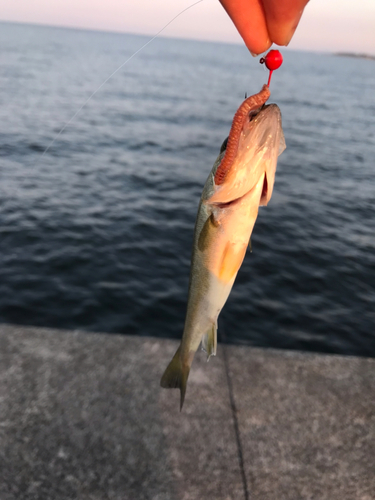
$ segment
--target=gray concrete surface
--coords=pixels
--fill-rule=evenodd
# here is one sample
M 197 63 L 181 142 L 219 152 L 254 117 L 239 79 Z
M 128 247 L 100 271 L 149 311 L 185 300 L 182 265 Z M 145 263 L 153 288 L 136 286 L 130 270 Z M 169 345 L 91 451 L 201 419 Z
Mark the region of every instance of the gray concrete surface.
M 375 359 L 307 354 L 219 345 L 217 357 L 206 363 L 203 353 L 198 353 L 191 372 L 184 409 L 180 414 L 178 391 L 159 389 L 159 380 L 178 343 L 169 340 L 41 329 L 0 325 L 0 500 L 46 499 L 121 500 L 301 500 L 375 500 Z

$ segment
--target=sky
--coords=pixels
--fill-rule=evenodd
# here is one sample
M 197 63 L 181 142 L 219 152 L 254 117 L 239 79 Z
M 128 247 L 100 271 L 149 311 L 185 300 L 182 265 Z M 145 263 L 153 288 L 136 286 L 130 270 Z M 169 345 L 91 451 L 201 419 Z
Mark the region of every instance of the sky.
M 93 29 L 154 35 L 178 13 L 197 0 L 0 0 L 0 20 Z M 362 52 L 375 55 L 375 0 L 310 0 L 294 37 L 289 45 L 290 49 L 334 52 L 339 51 Z M 218 0 L 204 0 L 180 16 L 163 31 L 163 36 L 237 43 L 243 42 Z

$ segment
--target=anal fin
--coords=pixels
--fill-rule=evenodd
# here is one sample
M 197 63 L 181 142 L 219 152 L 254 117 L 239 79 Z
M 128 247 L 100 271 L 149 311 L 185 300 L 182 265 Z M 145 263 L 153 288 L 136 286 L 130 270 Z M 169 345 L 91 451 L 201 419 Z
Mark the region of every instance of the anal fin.
M 217 324 L 216 322 L 212 324 L 212 325 L 208 332 L 203 335 L 202 342 L 202 348 L 207 354 L 207 361 L 209 360 L 211 356 L 216 355 L 217 345 Z

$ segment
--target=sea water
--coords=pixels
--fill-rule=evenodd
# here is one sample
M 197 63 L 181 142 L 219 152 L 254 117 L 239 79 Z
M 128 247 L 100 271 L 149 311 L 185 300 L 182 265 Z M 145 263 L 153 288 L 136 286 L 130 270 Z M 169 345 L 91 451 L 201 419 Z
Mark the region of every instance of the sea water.
M 162 38 L 156 39 L 117 73 L 97 93 L 43 155 L 44 150 L 98 86 L 149 38 L 140 36 L 1 23 L 0 38 L 0 322 L 178 338 L 183 331 L 194 224 L 201 190 L 231 125 L 232 116 L 246 94 L 258 93 L 268 74 L 243 46 Z M 219 318 L 219 339 L 223 332 L 228 343 L 375 356 L 375 61 L 284 50 L 284 65 L 273 75 L 270 102 L 276 102 L 281 109 L 287 149 L 279 159 L 273 197 L 268 207 L 261 208 L 252 237 L 252 253 L 247 254 L 229 299 Z

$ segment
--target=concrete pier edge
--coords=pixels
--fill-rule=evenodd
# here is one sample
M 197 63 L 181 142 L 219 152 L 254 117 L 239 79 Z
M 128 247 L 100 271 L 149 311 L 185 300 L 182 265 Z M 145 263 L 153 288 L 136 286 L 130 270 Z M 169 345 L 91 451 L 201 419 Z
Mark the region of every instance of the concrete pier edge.
M 177 348 L 177 342 L 172 340 L 4 325 L 0 325 L 0 500 L 36 499 L 187 500 L 193 499 L 238 500 L 308 499 L 327 500 L 375 500 L 375 359 L 219 345 L 217 357 L 206 363 L 204 353 L 197 352 L 190 374 L 184 409 L 180 414 L 178 391 L 161 389 L 159 383 L 161 374 Z

